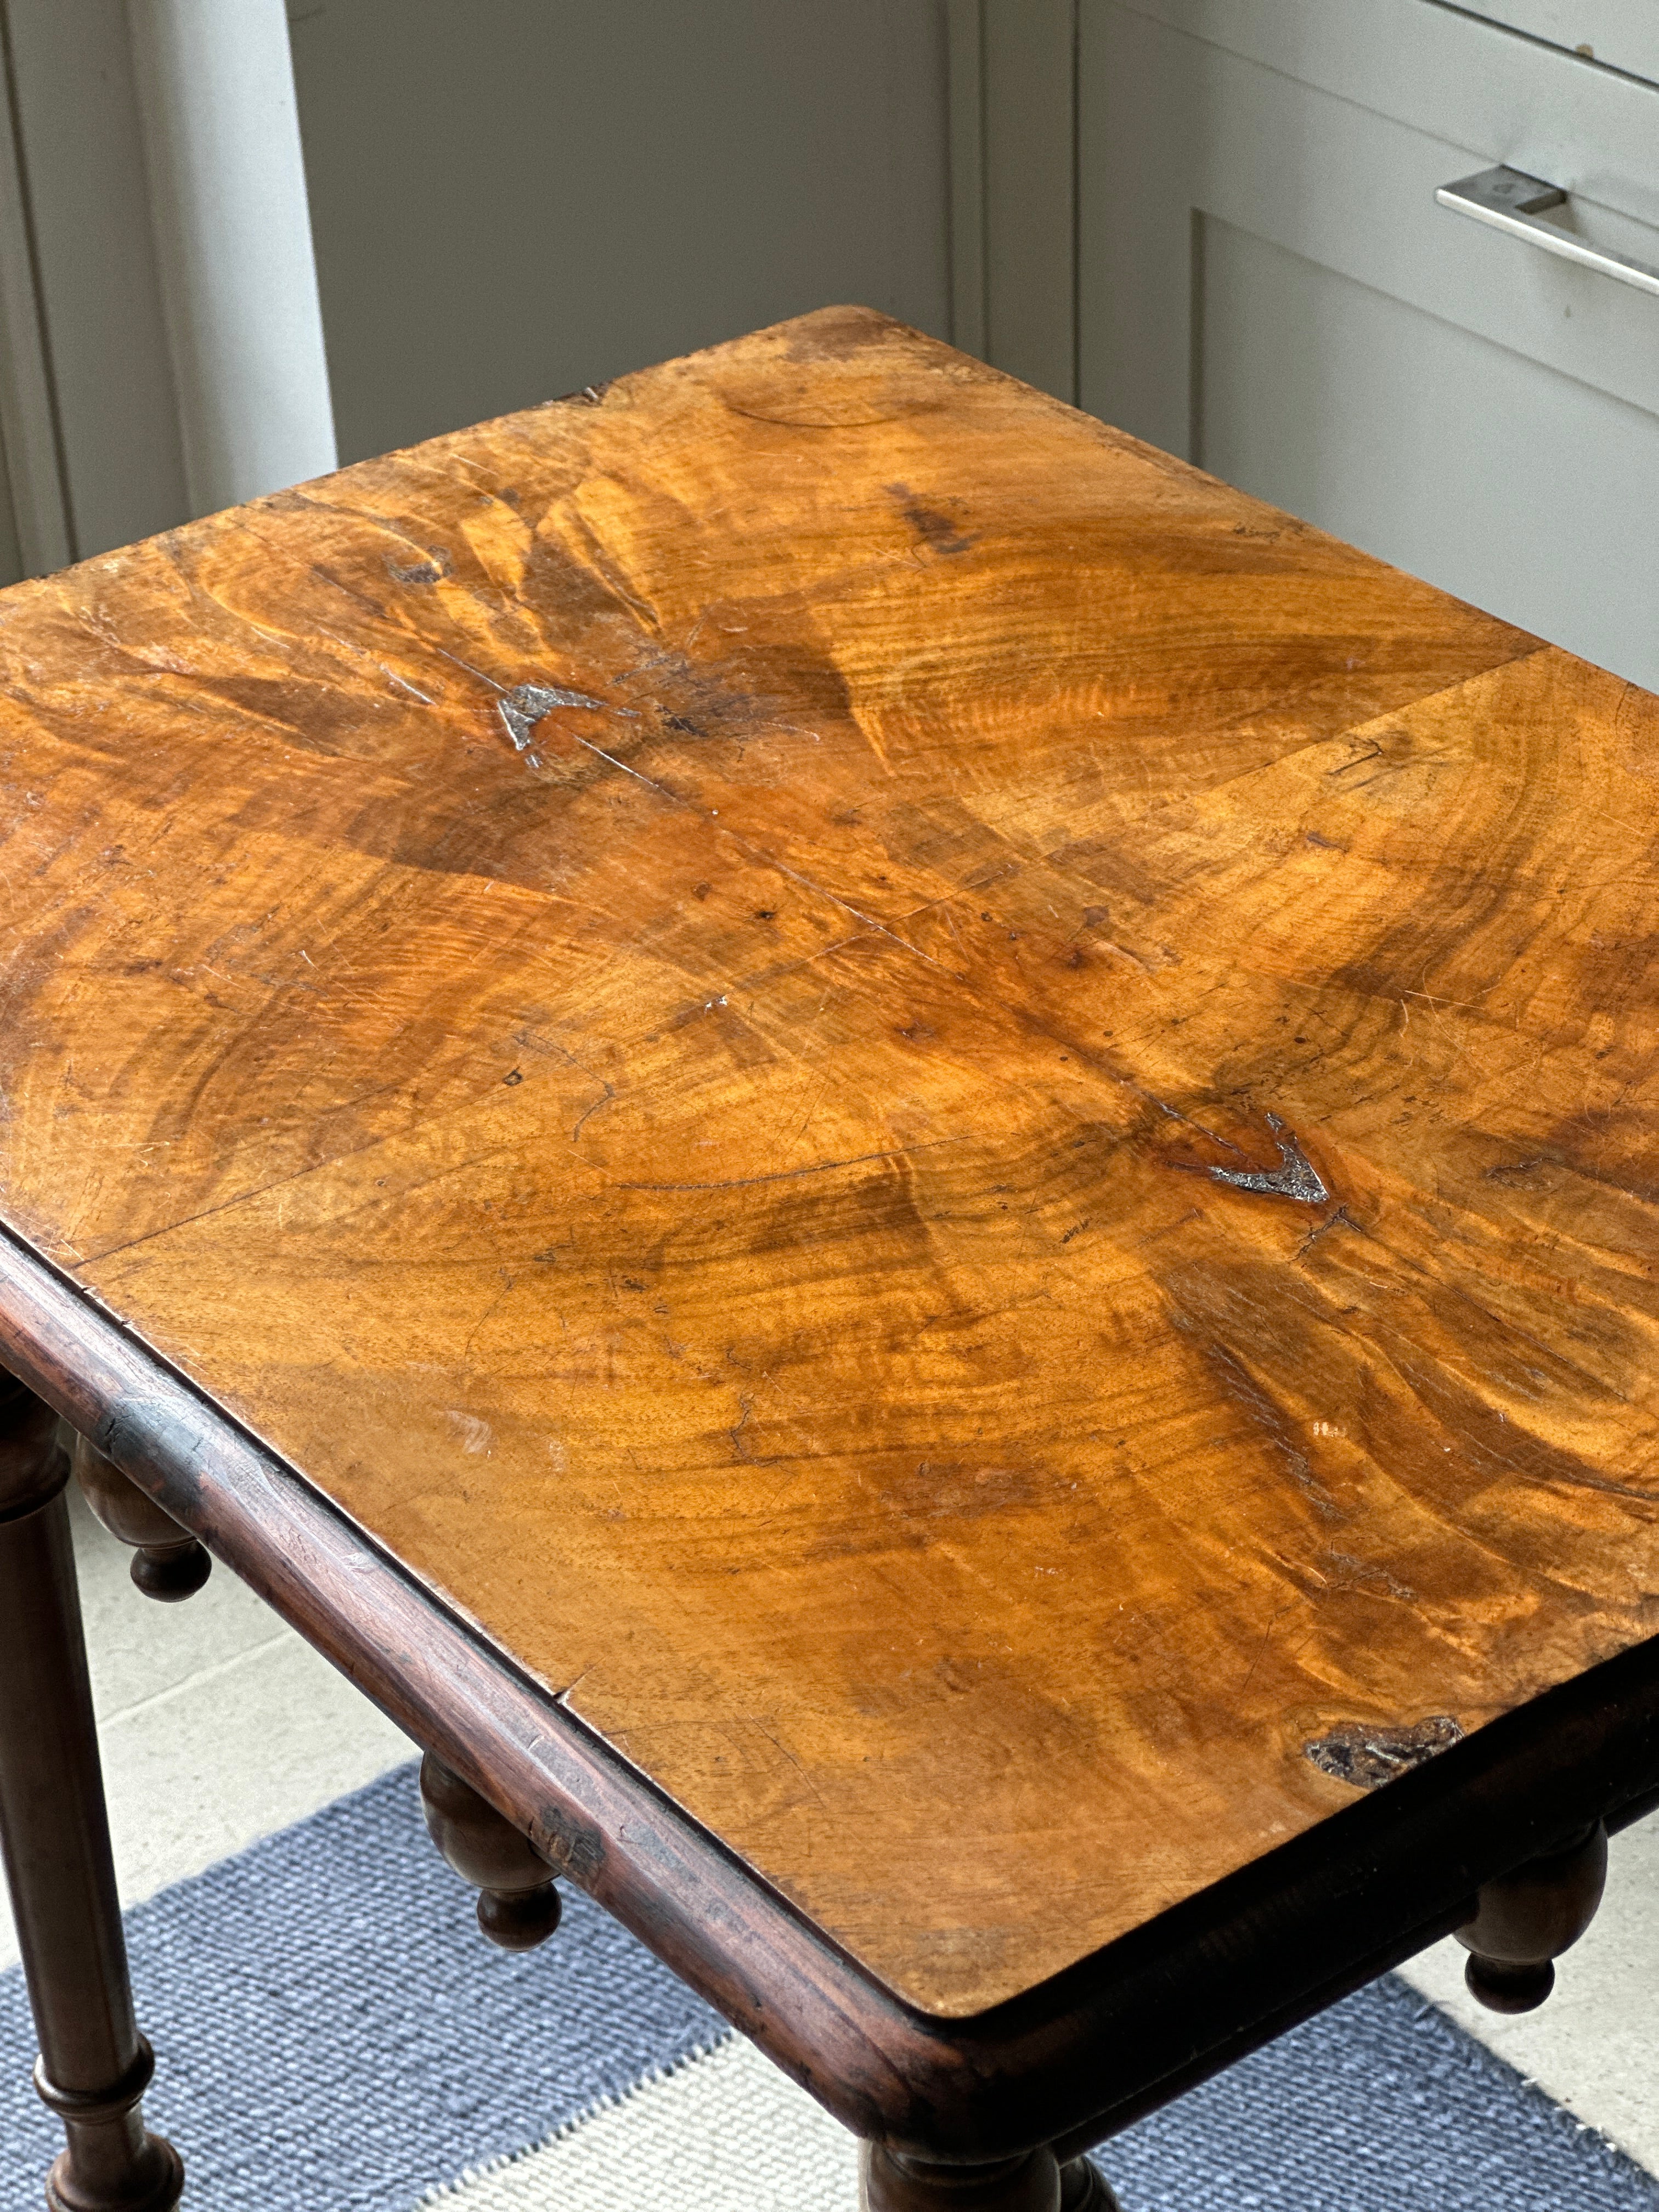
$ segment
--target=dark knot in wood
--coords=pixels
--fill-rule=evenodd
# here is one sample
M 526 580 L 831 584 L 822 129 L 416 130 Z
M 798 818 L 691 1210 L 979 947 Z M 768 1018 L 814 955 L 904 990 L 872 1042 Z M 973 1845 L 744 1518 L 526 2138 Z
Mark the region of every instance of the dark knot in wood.
M 1331 1194 L 1296 1139 L 1276 1114 L 1267 1113 L 1266 1119 L 1279 1156 L 1279 1164 L 1272 1170 L 1241 1170 L 1216 1165 L 1206 1170 L 1212 1180 L 1249 1193 L 1284 1196 L 1303 1204 L 1320 1206 L 1328 1202 Z
M 462 1879 L 481 1892 L 476 1908 L 479 1926 L 489 1941 L 514 1952 L 532 1949 L 556 1932 L 561 1917 L 561 1899 L 548 1864 L 525 1835 L 430 1751 L 422 1759 L 420 1778 L 422 1802 L 428 1829 L 444 1859 Z
M 1304 1754 L 1324 1773 L 1360 1789 L 1372 1790 L 1393 1780 L 1462 1740 L 1464 1730 L 1455 1717 L 1438 1714 L 1407 1725 L 1389 1726 L 1344 1722 L 1304 1746 Z
M 1607 1832 L 1600 1822 L 1563 1850 L 1531 1861 L 1480 1887 L 1474 1917 L 1455 1933 L 1470 1954 L 1464 1975 L 1470 1991 L 1487 2008 L 1511 2014 L 1534 2009 L 1547 1998 L 1554 1984 L 1553 1960 L 1572 1945 L 1591 1923 L 1604 1890 L 1607 1863 Z
M 202 1544 L 82 1437 L 76 1437 L 74 1455 L 75 1476 L 91 1510 L 106 1531 L 135 1550 L 130 1570 L 133 1582 L 146 1595 L 168 1603 L 187 1598 L 204 1584 L 211 1570 L 211 1557 Z

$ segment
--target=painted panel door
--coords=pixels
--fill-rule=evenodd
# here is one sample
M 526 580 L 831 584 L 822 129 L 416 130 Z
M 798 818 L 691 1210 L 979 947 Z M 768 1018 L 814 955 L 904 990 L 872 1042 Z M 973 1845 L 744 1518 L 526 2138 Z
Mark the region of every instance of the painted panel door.
M 1467 11 L 1650 81 L 1659 82 L 1659 8 L 1655 0 L 1459 0 Z
M 1659 264 L 1659 89 L 1599 64 L 1422 0 L 1083 0 L 1079 46 L 1079 387 L 1086 408 L 1395 562 L 1642 683 L 1659 689 L 1659 298 L 1443 209 L 1437 186 L 1502 162 L 1567 188 L 1564 223 L 1601 250 Z

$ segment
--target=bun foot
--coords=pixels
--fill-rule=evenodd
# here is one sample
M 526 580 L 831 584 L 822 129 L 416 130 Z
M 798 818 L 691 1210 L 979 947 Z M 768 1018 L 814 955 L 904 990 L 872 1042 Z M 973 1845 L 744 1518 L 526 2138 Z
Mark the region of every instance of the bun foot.
M 1547 2000 L 1555 1985 L 1554 1965 L 1547 1960 L 1537 1965 L 1511 1965 L 1472 1954 L 1466 1961 L 1464 1974 L 1466 1986 L 1485 2008 L 1502 2014 L 1518 2014 L 1537 2008 Z
M 1527 1863 L 1480 1887 L 1474 1917 L 1455 1934 L 1471 1954 L 1464 1969 L 1467 1987 L 1482 2005 L 1498 2013 L 1521 2014 L 1542 2005 L 1555 1984 L 1553 1960 L 1572 1945 L 1590 1924 L 1601 1897 L 1607 1869 L 1607 1833 L 1599 1822 L 1566 1849 Z
M 493 1943 L 506 1950 L 520 1952 L 535 1948 L 556 1932 L 562 1917 L 562 1898 L 555 1884 L 550 1878 L 532 1889 L 516 1893 L 484 1890 L 477 1903 L 477 1918 L 482 1932 Z
M 192 1595 L 208 1579 L 213 1562 L 202 1544 L 82 1437 L 76 1437 L 72 1462 L 76 1481 L 94 1516 L 111 1534 L 136 1549 L 130 1570 L 134 1584 L 148 1597 L 173 1603 Z
M 447 1863 L 462 1879 L 481 1892 L 476 1911 L 480 1929 L 489 1941 L 505 1949 L 521 1952 L 534 1948 L 554 1933 L 562 1916 L 561 1902 L 550 1867 L 523 1833 L 429 1751 L 423 1759 L 419 1779 L 422 1809 L 429 1833 Z
M 179 1602 L 198 1591 L 210 1577 L 213 1560 L 204 1546 L 193 1538 L 180 1544 L 166 1547 L 148 1547 L 135 1553 L 131 1563 L 131 1579 L 145 1595 L 162 1602 Z

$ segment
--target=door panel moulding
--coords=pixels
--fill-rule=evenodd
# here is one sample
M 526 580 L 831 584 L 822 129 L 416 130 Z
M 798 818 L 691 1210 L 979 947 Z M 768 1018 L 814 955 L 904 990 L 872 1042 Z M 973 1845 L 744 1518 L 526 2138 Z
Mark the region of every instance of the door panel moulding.
M 25 172 L 20 157 L 9 21 L 0 9 L 0 66 L 4 71 L 3 97 L 0 97 L 0 443 L 3 443 L 6 483 L 20 571 L 27 575 L 49 573 L 76 557 L 68 501 L 61 427 L 57 412 Z
M 1069 402 L 1078 397 L 1077 0 L 947 0 L 953 339 L 963 349 Z

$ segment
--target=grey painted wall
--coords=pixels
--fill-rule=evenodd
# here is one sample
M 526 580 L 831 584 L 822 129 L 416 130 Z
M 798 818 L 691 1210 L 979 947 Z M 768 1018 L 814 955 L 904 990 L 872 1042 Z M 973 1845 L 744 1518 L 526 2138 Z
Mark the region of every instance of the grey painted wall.
M 289 0 L 292 46 L 340 455 L 349 461 L 540 400 L 825 303 L 861 300 L 945 337 L 951 314 L 945 0 Z

